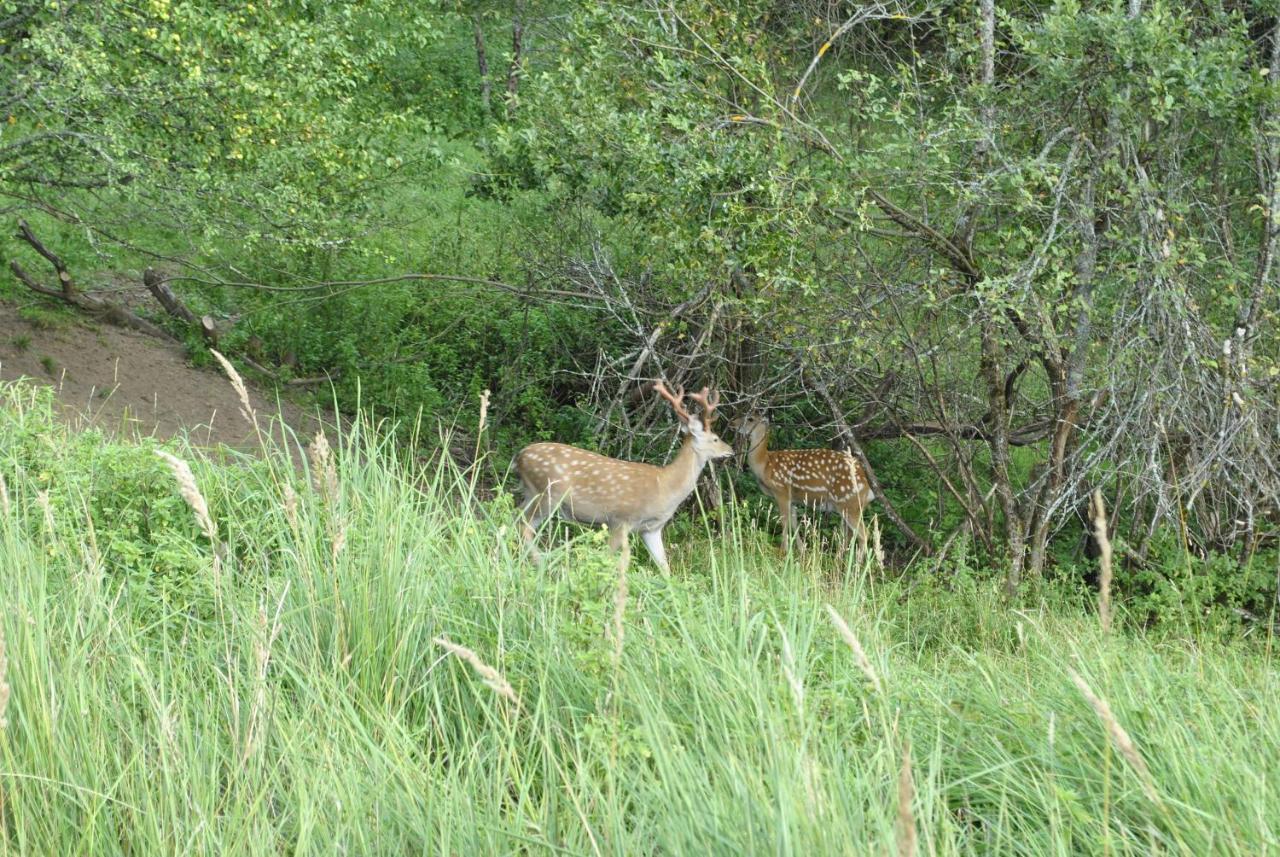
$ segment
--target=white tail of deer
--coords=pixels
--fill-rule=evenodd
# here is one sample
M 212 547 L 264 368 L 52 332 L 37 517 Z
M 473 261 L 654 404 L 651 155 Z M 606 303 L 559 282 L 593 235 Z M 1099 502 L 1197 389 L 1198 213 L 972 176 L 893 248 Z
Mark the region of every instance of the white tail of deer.
M 625 569 L 629 562 L 629 533 L 637 531 L 655 562 L 665 574 L 669 569 L 661 532 L 680 504 L 691 494 L 706 462 L 733 455 L 732 447 L 711 431 L 719 395 L 706 389 L 689 397 L 703 407 L 701 419 L 685 410 L 683 387 L 673 394 L 659 381 L 652 389 L 667 400 L 688 434 L 679 454 L 664 467 L 619 460 L 560 443 L 534 443 L 521 450 L 514 460 L 525 495 L 523 536 L 533 548 L 537 529 L 554 511 L 570 521 L 608 525 L 610 548 L 622 552 L 621 565 Z
M 865 542 L 866 533 L 862 518 L 863 509 L 875 498 L 862 466 L 849 452 L 826 449 L 805 449 L 773 451 L 768 448 L 769 421 L 761 415 L 751 414 L 735 422 L 738 433 L 748 438 L 748 464 L 763 489 L 777 504 L 782 523 L 784 543 L 789 545 L 797 503 L 839 513 L 852 535 L 858 538 L 860 544 Z

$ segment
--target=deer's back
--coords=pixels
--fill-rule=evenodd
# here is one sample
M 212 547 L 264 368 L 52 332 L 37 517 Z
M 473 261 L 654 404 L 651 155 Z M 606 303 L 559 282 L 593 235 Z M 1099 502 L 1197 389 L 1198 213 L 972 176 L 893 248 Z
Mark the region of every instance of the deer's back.
M 767 486 L 771 491 L 786 490 L 795 501 L 824 505 L 838 506 L 857 499 L 862 504 L 869 503 L 873 496 L 860 463 L 851 455 L 846 452 L 827 449 L 802 449 L 770 452 L 766 470 Z
M 637 527 L 648 525 L 665 510 L 660 500 L 659 482 L 660 468 L 647 464 L 620 460 L 565 444 L 547 442 L 532 444 L 521 450 L 516 459 L 516 468 L 524 485 L 526 495 L 543 495 L 550 502 L 557 505 L 564 516 L 585 523 L 610 523 L 625 522 Z

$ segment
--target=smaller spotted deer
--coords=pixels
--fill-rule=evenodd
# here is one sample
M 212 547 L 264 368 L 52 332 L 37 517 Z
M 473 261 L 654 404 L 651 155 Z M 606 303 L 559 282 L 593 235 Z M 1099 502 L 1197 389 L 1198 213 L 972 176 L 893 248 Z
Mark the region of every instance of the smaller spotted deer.
M 782 522 L 784 543 L 789 545 L 791 529 L 794 525 L 795 503 L 839 513 L 850 532 L 862 542 L 866 537 L 861 511 L 875 498 L 860 464 L 849 452 L 826 449 L 807 449 L 772 451 L 768 448 L 769 421 L 762 415 L 753 413 L 734 422 L 737 432 L 748 438 L 748 464 L 763 489 L 776 502 Z
M 554 443 L 534 443 L 521 450 L 514 461 L 525 494 L 523 537 L 535 553 L 536 529 L 554 512 L 573 522 L 608 525 L 610 548 L 621 553 L 621 565 L 624 570 L 630 561 L 629 532 L 638 531 L 652 558 L 664 573 L 670 572 L 661 533 L 679 505 L 691 494 L 707 461 L 731 457 L 733 448 L 711 430 L 719 395 L 705 389 L 688 397 L 702 406 L 702 419 L 692 415 L 685 409 L 683 387 L 673 394 L 659 381 L 652 389 L 668 401 L 688 435 L 677 457 L 663 467 L 611 458 L 569 445 Z

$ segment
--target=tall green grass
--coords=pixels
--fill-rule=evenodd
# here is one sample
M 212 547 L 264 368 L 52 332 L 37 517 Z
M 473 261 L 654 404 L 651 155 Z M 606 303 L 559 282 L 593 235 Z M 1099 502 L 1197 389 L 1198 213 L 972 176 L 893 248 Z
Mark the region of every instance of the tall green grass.
M 0 592 L 8 697 L 0 739 L 0 842 L 9 854 L 513 853 L 630 854 L 1262 854 L 1280 852 L 1280 693 L 1270 642 L 1120 630 L 1104 636 L 1088 609 L 1071 605 L 1015 610 L 1000 603 L 995 582 L 836 565 L 814 553 L 787 562 L 736 515 L 675 545 L 670 579 L 638 559 L 620 596 L 617 569 L 599 534 L 578 530 L 537 568 L 520 553 L 510 498 L 481 503 L 449 461 L 412 463 L 380 433 L 360 424 L 307 461 L 275 442 L 264 458 L 215 461 L 181 443 L 169 449 L 189 465 L 213 523 L 212 539 L 191 515 L 169 464 L 151 451 L 61 429 L 38 394 L 15 386 L 0 390 L 0 467 L 8 503 L 0 497 Z M 165 541 L 164 587 L 130 569 L 139 551 L 95 496 L 103 462 L 128 459 L 153 517 L 172 506 L 146 538 Z

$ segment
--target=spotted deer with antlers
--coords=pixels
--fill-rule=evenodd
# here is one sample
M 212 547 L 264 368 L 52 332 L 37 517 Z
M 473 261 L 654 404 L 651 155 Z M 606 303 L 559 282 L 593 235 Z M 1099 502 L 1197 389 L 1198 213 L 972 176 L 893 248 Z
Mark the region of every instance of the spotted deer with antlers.
M 861 465 L 849 452 L 826 449 L 801 449 L 774 451 L 768 448 L 769 421 L 762 414 L 754 413 L 733 422 L 737 432 L 748 439 L 748 464 L 762 488 L 776 503 L 782 520 L 784 544 L 789 546 L 796 505 L 800 504 L 838 513 L 850 532 L 861 543 L 865 542 L 866 533 L 862 518 L 863 509 L 875 498 Z
M 673 460 L 664 466 L 619 460 L 561 443 L 534 443 L 521 450 L 514 461 L 525 496 L 523 536 L 536 555 L 536 530 L 552 514 L 558 512 L 564 519 L 587 524 L 607 524 L 610 548 L 621 553 L 621 568 L 626 569 L 630 559 L 629 533 L 638 531 L 651 557 L 664 573 L 670 572 L 661 532 L 680 504 L 691 494 L 706 462 L 732 456 L 733 448 L 711 430 L 719 397 L 707 388 L 687 397 L 701 406 L 701 417 L 690 414 L 684 404 L 685 394 L 682 386 L 673 395 L 660 380 L 652 389 L 667 401 L 687 432 L 684 444 Z

